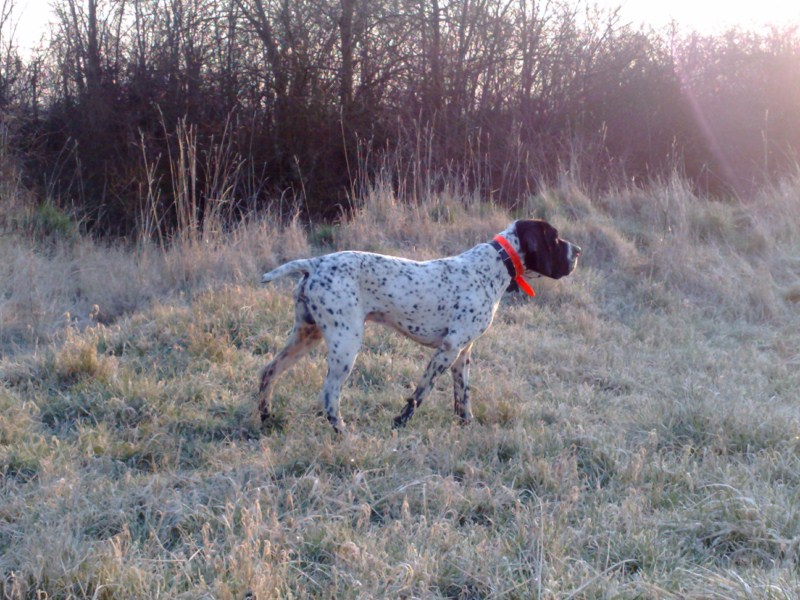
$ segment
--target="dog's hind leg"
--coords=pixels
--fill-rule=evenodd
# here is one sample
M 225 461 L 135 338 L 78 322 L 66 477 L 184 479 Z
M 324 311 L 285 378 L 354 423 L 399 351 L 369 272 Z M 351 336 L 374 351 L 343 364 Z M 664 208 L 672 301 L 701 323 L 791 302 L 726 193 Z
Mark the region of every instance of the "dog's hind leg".
M 303 303 L 299 302 L 296 306 L 294 327 L 285 347 L 263 368 L 260 378 L 259 395 L 259 411 L 262 424 L 270 419 L 272 391 L 275 379 L 313 349 L 322 339 L 322 333 Z
M 345 433 L 346 427 L 339 410 L 339 401 L 342 388 L 350 374 L 362 342 L 364 327 L 362 322 L 351 320 L 345 335 L 341 329 L 331 328 L 324 331 L 327 348 L 327 361 L 328 369 L 321 393 L 321 400 L 326 417 L 337 433 Z

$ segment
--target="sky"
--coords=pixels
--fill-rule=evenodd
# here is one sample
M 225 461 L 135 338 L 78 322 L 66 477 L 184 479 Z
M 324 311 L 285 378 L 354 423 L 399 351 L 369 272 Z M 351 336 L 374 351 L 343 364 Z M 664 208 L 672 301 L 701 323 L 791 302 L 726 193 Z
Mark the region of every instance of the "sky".
M 800 2 L 795 0 L 603 0 L 598 0 L 599 6 L 612 7 L 621 6 L 621 14 L 623 18 L 637 24 L 651 25 L 657 28 L 664 27 L 674 20 L 681 26 L 710 34 L 719 33 L 737 25 L 747 29 L 759 29 L 767 25 L 779 25 L 800 24 Z
M 604 8 L 621 7 L 622 21 L 662 28 L 674 20 L 685 28 L 711 34 L 718 33 L 739 24 L 746 28 L 759 28 L 767 24 L 787 25 L 791 23 L 800 24 L 800 1 L 796 0 L 589 0 Z M 13 0 L 15 5 L 15 19 L 17 23 L 16 41 L 23 50 L 29 49 L 35 45 L 51 20 L 51 5 L 60 0 Z

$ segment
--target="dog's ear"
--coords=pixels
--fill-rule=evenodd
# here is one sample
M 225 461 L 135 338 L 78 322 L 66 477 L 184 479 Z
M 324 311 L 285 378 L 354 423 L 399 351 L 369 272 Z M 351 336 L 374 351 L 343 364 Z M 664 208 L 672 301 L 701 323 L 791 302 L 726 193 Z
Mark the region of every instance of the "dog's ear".
M 553 277 L 554 260 L 558 242 L 558 232 L 554 227 L 545 221 L 539 220 L 521 220 L 516 223 L 516 232 L 520 242 L 520 248 L 525 268 L 549 277 Z

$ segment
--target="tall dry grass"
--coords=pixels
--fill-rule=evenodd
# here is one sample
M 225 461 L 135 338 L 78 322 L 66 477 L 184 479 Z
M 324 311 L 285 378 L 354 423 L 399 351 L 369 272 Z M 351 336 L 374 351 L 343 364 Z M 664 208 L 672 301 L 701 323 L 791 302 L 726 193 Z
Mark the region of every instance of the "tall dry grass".
M 2 237 L 0 276 L 3 354 L 0 360 L 0 588 L 5 597 L 114 598 L 792 598 L 800 595 L 800 407 L 800 233 L 800 179 L 786 181 L 753 198 L 716 202 L 698 196 L 678 177 L 644 188 L 627 188 L 592 197 L 569 179 L 518 206 L 512 215 L 455 189 L 400 203 L 386 184 L 371 188 L 336 227 L 279 226 L 278 219 L 251 220 L 211 239 L 110 247 L 79 237 L 44 241 L 18 226 Z M 516 215 L 547 217 L 585 250 L 578 271 L 567 280 L 536 282 L 537 298 L 506 297 L 493 327 L 475 346 L 471 385 L 476 422 L 461 428 L 452 417 L 450 383 L 446 376 L 406 430 L 391 432 L 390 423 L 426 362 L 428 351 L 384 329 L 371 328 L 344 395 L 343 410 L 353 434 L 338 439 L 316 414 L 325 361 L 315 354 L 279 383 L 275 401 L 279 426 L 262 432 L 253 405 L 258 369 L 284 342 L 291 324 L 290 286 L 256 287 L 259 273 L 287 258 L 339 248 L 359 248 L 426 258 L 459 251 L 494 234 Z
M 171 298 L 226 283 L 252 282 L 263 265 L 308 254 L 310 249 L 299 223 L 283 228 L 269 218 L 243 224 L 221 242 L 176 244 L 166 250 L 155 244 L 142 244 L 135 248 L 122 244 L 104 244 L 85 238 L 44 247 L 12 235 L 0 239 L 0 252 L 5 257 L 0 269 L 0 285 L 5 292 L 0 304 L 0 341 L 5 352 L 14 347 L 46 342 L 70 326 L 84 327 L 94 322 L 111 323 L 123 315 L 129 315 L 147 308 L 154 300 Z

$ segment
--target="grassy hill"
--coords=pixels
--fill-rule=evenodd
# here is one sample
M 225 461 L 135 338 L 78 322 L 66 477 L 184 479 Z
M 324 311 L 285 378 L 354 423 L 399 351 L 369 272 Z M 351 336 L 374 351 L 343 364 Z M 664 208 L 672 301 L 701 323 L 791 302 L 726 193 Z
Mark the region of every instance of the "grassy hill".
M 718 202 L 695 196 L 678 178 L 648 187 L 621 190 L 591 198 L 569 180 L 508 213 L 470 197 L 442 193 L 419 205 L 403 206 L 378 187 L 336 228 L 279 227 L 269 216 L 207 241 L 192 239 L 168 248 L 144 242 L 134 247 L 105 246 L 80 237 L 56 210 L 6 206 L 0 245 L 0 588 L 4 598 L 781 598 L 800 595 L 800 180 L 791 180 L 744 200 Z M 260 273 L 286 259 L 347 247 L 426 258 L 459 252 L 499 232 L 515 216 L 545 217 L 585 250 L 577 272 L 561 282 L 538 281 L 536 299 L 507 295 L 493 327 L 475 346 L 471 385 L 476 422 L 461 428 L 453 417 L 449 376 L 443 376 L 408 428 L 393 433 L 390 424 L 425 364 L 430 352 L 385 329 L 372 326 L 343 396 L 342 413 L 352 432 L 340 439 L 317 413 L 325 362 L 317 352 L 280 380 L 276 393 L 277 428 L 261 431 L 255 409 L 258 369 L 283 345 L 291 325 L 290 285 L 256 286 Z

